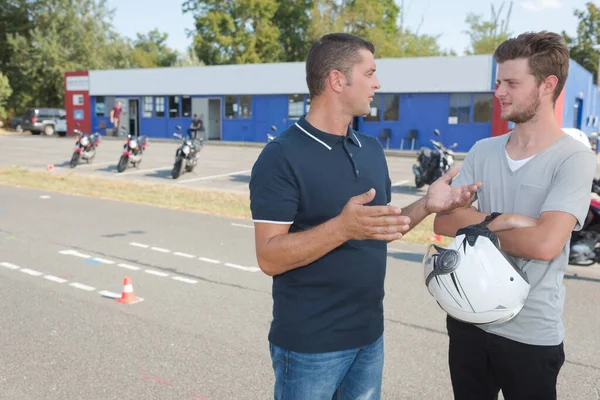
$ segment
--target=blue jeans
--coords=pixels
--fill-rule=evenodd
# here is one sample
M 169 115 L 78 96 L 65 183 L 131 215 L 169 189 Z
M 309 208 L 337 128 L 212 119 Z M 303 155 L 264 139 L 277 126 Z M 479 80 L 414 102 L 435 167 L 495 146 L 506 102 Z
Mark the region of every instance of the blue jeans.
M 381 389 L 384 354 L 383 335 L 377 340 L 371 344 L 361 348 L 341 351 L 310 354 L 293 352 L 278 347 L 270 343 L 270 350 L 275 379 L 274 396 L 275 400 L 379 400 L 381 396 Z

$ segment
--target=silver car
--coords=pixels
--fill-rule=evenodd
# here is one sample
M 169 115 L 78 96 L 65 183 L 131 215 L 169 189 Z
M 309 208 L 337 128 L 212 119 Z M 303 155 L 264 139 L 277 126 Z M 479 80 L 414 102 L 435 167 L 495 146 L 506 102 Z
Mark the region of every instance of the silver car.
M 57 133 L 61 136 L 66 135 L 66 112 L 64 109 L 54 108 L 28 108 L 23 116 L 22 127 L 24 131 L 30 131 L 34 135 L 38 135 L 43 132 L 46 136 L 51 136 Z

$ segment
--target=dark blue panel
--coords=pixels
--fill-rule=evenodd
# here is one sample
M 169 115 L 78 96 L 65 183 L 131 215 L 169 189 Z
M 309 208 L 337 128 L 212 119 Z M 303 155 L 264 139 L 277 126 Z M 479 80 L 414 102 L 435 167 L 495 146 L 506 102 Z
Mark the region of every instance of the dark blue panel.
M 271 133 L 271 126 L 277 126 L 277 135 L 287 129 L 294 121 L 288 121 L 288 96 L 254 96 L 254 113 L 255 123 L 253 129 L 253 141 L 260 142 L 267 142 L 267 133 Z
M 158 137 L 170 138 L 174 138 L 172 133 L 180 132 L 176 128 L 177 125 L 180 125 L 182 129 L 181 132 L 186 133 L 191 123 L 191 119 L 186 117 L 187 118 L 168 118 L 167 121 L 165 130 L 163 131 L 163 135 Z
M 250 142 L 254 141 L 253 138 L 253 124 L 252 119 L 224 119 L 222 124 L 223 128 L 223 134 L 222 141 L 231 141 Z
M 443 141 L 447 146 L 457 141 L 458 145 L 455 151 L 468 151 L 477 140 L 491 136 L 491 123 L 474 123 L 455 125 L 448 124 L 450 95 L 446 93 L 439 94 L 400 94 L 400 121 L 366 122 L 363 118 L 359 118 L 359 131 L 378 138 L 385 127 L 391 129 L 391 139 L 387 142 L 381 141 L 382 145 L 391 149 L 398 149 L 411 150 L 413 145 L 411 140 L 407 138 L 411 130 L 417 130 L 417 138 L 414 144 L 414 149 L 418 150 L 421 146 L 432 147 L 430 139 L 439 140 L 433 133 L 434 129 L 440 129 Z
M 167 137 L 167 117 L 154 117 L 152 118 L 141 118 L 140 134 L 147 136 L 150 138 L 162 138 Z

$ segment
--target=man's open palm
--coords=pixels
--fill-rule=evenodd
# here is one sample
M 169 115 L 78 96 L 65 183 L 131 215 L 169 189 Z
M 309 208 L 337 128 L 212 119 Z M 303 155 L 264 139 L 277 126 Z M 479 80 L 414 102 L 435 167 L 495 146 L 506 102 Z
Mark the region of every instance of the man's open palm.
M 451 181 L 458 175 L 459 169 L 457 166 L 448 171 L 441 177 L 429 186 L 426 197 L 426 208 L 432 213 L 437 213 L 447 211 L 451 211 L 457 208 L 469 205 L 472 197 L 481 185 L 480 182 L 454 187 L 450 185 Z

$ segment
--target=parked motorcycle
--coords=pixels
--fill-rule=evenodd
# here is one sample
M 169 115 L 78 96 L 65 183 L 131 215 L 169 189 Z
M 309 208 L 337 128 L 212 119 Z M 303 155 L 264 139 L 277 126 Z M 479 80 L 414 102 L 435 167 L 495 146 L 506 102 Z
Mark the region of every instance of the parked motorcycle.
M 441 141 L 435 141 L 431 139 L 434 149 L 426 147 L 422 147 L 420 152 L 417 157 L 417 163 L 413 165 L 413 172 L 415 176 L 415 184 L 417 188 L 432 184 L 446 172 L 454 166 L 455 160 L 454 152 L 451 150 L 457 146 L 457 142 L 446 148 Z M 435 128 L 434 133 L 437 136 L 441 136 L 439 130 Z
M 179 133 L 174 133 L 172 135 L 181 139 L 181 143 L 176 151 L 175 160 L 172 172 L 172 178 L 176 179 L 181 176 L 184 172 L 192 172 L 197 164 L 199 156 L 199 153 L 203 147 L 203 138 L 198 138 L 190 139 Z M 182 131 L 180 125 L 176 126 L 178 131 Z
M 70 168 L 75 168 L 78 164 L 80 160 L 85 160 L 88 164 L 92 162 L 96 154 L 96 147 L 99 145 L 100 137 L 99 133 L 88 134 L 84 133 L 78 129 L 74 129 L 74 133 L 78 135 L 77 140 L 75 144 L 75 149 L 72 156 L 70 163 Z M 79 123 L 77 126 L 79 127 Z
M 589 209 L 583 226 L 580 231 L 573 231 L 571 237 L 570 245 L 569 264 L 580 266 L 590 266 L 600 261 L 600 248 L 598 245 L 600 242 L 600 201 L 591 199 Z M 593 179 L 592 192 L 600 195 L 600 180 Z
M 117 171 L 120 173 L 126 170 L 130 163 L 133 167 L 137 167 L 141 162 L 143 157 L 143 153 L 146 148 L 149 139 L 145 136 L 133 137 L 128 133 L 128 138 L 124 146 L 124 151 L 119 160 L 117 167 Z

